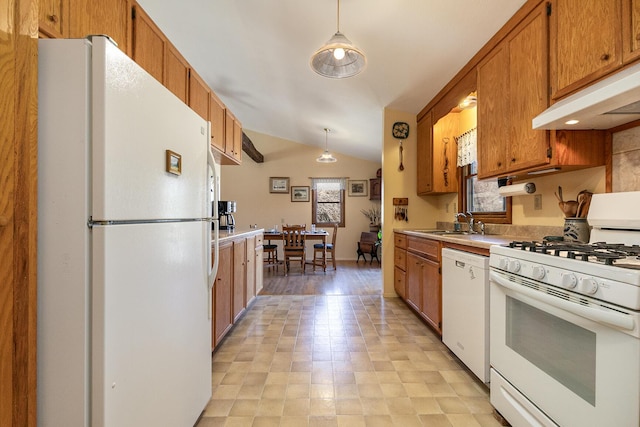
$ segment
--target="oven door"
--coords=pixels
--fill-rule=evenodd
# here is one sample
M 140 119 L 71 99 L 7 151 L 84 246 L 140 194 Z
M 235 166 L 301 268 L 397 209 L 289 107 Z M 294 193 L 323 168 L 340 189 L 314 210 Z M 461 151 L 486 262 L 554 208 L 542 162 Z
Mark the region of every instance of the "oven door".
M 616 311 L 589 304 L 598 301 L 493 269 L 490 274 L 490 359 L 492 368 L 514 388 L 516 392 L 508 394 L 498 381 L 491 381 L 491 403 L 507 418 L 517 412 L 513 425 L 535 425 L 529 407 L 543 412 L 546 416 L 534 417 L 541 421 L 547 417 L 562 426 L 638 426 L 640 406 L 640 340 L 628 333 L 637 329 L 637 314 L 633 312 Z M 537 425 L 549 425 L 546 421 Z

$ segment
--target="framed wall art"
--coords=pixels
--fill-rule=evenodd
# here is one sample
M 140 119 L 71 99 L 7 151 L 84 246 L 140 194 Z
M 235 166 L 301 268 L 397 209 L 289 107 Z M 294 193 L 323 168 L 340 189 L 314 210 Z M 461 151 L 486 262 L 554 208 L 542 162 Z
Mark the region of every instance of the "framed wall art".
M 291 186 L 291 202 L 309 202 L 310 198 L 309 196 L 310 186 Z
M 170 150 L 166 150 L 166 172 L 176 175 L 181 175 L 181 171 L 182 163 L 181 155 L 177 153 Z
M 367 180 L 348 180 L 348 196 L 367 196 L 368 190 L 368 184 Z
M 269 187 L 270 193 L 289 193 L 289 177 L 269 177 Z

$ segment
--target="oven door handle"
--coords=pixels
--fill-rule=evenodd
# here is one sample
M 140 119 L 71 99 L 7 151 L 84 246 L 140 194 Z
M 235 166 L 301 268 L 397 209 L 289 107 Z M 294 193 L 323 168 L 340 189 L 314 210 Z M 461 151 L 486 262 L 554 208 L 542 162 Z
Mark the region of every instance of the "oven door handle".
M 503 287 L 541 302 L 596 322 L 603 323 L 626 330 L 632 331 L 635 327 L 635 322 L 632 317 L 619 313 L 611 312 L 607 312 L 576 304 L 541 292 L 530 289 L 524 286 L 517 285 L 499 275 L 500 274 L 490 271 L 490 280 Z

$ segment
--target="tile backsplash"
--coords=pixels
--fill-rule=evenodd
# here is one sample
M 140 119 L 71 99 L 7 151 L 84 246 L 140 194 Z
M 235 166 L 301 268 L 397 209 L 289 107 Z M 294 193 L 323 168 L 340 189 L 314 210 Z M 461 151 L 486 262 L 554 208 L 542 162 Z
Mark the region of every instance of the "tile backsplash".
M 640 191 L 640 126 L 613 134 L 612 155 L 612 192 L 633 191 Z

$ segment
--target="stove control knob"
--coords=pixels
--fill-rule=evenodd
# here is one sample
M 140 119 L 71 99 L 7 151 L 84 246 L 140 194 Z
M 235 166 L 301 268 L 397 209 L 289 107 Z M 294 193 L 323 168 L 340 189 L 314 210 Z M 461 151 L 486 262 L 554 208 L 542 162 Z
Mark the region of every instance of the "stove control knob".
M 508 267 L 508 271 L 513 272 L 511 273 L 516 273 L 520 271 L 520 262 L 517 260 L 511 260 L 509 263 Z
M 506 270 L 508 266 L 508 259 L 506 258 L 500 258 L 498 266 L 498 268 L 502 270 Z
M 595 294 L 598 289 L 598 285 L 596 280 L 592 278 L 586 278 L 581 281 L 581 283 L 580 288 L 582 292 L 592 295 Z
M 532 278 L 536 279 L 537 280 L 543 280 L 546 274 L 544 267 L 539 265 L 532 268 Z
M 575 288 L 577 284 L 577 280 L 576 276 L 572 273 L 563 273 L 562 276 L 561 281 L 561 285 L 565 288 L 571 289 Z

